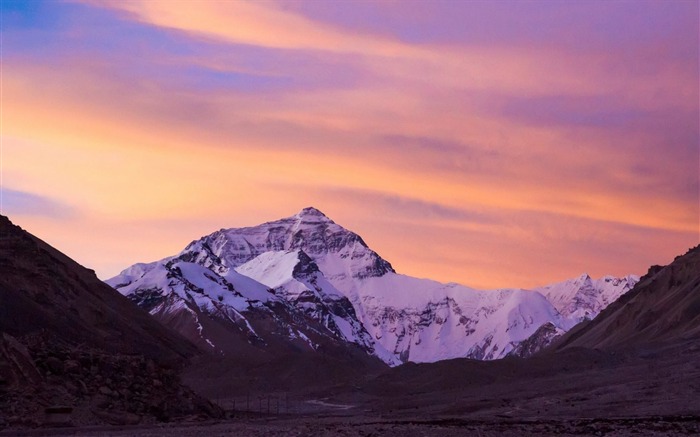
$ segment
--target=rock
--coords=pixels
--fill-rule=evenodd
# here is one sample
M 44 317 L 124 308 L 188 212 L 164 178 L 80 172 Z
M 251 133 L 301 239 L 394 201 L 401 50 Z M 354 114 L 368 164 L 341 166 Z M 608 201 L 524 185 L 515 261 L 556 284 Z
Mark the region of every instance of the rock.
M 146 362 L 146 371 L 151 374 L 153 374 L 157 372 L 158 368 L 157 364 L 151 359 L 148 359 Z
M 3 363 L 2 369 L 3 377 L 6 382 L 4 386 L 8 388 L 22 383 L 37 384 L 43 379 L 34 362 L 27 348 L 15 338 L 3 332 L 0 336 L 0 363 Z
M 63 362 L 59 359 L 53 356 L 46 358 L 45 364 L 47 369 L 53 374 L 58 375 L 62 375 L 64 372 L 64 366 Z
M 86 385 L 84 381 L 80 379 L 77 381 L 80 387 L 80 390 L 82 394 L 88 394 L 88 390 Z
M 67 406 L 52 406 L 45 409 L 45 415 L 44 424 L 51 426 L 70 426 L 72 421 L 71 416 L 74 408 Z
M 93 404 L 98 407 L 97 408 L 101 409 L 105 409 L 110 407 L 112 405 L 111 400 L 106 396 L 101 394 L 97 394 L 93 399 Z
M 81 368 L 81 364 L 78 361 L 70 359 L 68 360 L 67 360 L 63 363 L 64 371 L 71 374 L 76 374 L 80 373 Z
M 93 410 L 92 413 L 97 417 L 103 421 L 112 425 L 135 425 L 140 423 L 142 418 L 141 416 L 136 414 L 122 411 L 109 411 Z
M 105 386 L 101 386 L 98 390 L 100 393 L 106 396 L 109 396 L 113 394 L 113 392 L 109 387 Z
M 68 391 L 69 393 L 74 394 L 79 392 L 80 390 L 78 386 L 72 382 L 70 381 L 69 381 L 65 383 L 64 386 Z

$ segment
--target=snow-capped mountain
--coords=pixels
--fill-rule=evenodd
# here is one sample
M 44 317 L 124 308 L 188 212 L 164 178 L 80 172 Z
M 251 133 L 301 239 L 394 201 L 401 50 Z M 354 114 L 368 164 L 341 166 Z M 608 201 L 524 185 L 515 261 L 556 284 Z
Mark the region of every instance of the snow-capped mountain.
M 586 273 L 577 278 L 533 289 L 544 295 L 555 307 L 561 315 L 579 322 L 595 318 L 603 309 L 616 300 L 622 295 L 632 289 L 636 283 L 640 280 L 639 276 L 630 275 L 626 277 L 618 278 L 611 276 L 605 276 L 599 279 L 593 279 Z
M 107 282 L 161 320 L 216 350 L 222 341 L 221 324 L 229 334 L 243 335 L 251 345 L 264 348 L 269 342 L 282 339 L 315 350 L 323 342 L 353 345 L 391 365 L 408 361 L 429 362 L 452 358 L 497 359 L 510 354 L 529 355 L 585 318 L 592 317 L 632 286 L 637 279 L 632 276 L 620 279 L 608 277 L 595 281 L 587 276 L 530 291 L 518 289 L 485 291 L 397 274 L 389 263 L 368 247 L 360 236 L 343 228 L 315 208 L 306 208 L 294 216 L 253 227 L 220 230 L 191 243 L 179 254 L 150 264 L 135 264 Z
M 460 357 L 487 360 L 505 357 L 519 343 L 527 339 L 543 324 L 550 322 L 563 330 L 569 330 L 572 324 L 561 316 L 545 297 L 538 293 L 516 289 L 486 291 L 476 290 L 455 284 L 447 284 L 395 274 L 387 274 L 381 277 L 369 279 L 360 284 L 356 301 L 361 319 L 374 338 L 386 349 L 394 353 L 401 361 L 428 362 Z
M 340 344 L 355 343 L 364 351 L 382 358 L 386 363 L 396 363 L 384 350 L 376 350 L 371 337 L 356 318 L 352 304 L 329 284 L 311 259 L 302 250 L 275 252 L 267 252 L 250 262 L 253 267 L 262 260 L 266 261 L 264 271 L 269 272 L 274 286 L 268 286 L 223 265 L 218 258 L 207 257 L 207 267 L 192 261 L 198 253 L 185 250 L 181 254 L 154 263 L 134 265 L 108 283 L 167 325 L 179 331 L 190 339 L 206 348 L 225 353 L 238 353 L 240 349 L 241 339 L 253 346 L 265 348 L 272 343 L 290 343 L 300 349 L 315 351 L 331 343 Z
M 367 246 L 360 236 L 341 227 L 315 208 L 306 208 L 294 216 L 252 227 L 236 229 L 223 229 L 191 243 L 182 253 L 190 253 L 195 257 L 192 261 L 208 266 L 212 264 L 219 264 L 228 268 L 237 267 L 267 252 L 274 251 L 285 251 L 301 249 L 315 261 L 319 268 L 330 281 L 337 284 L 365 278 L 381 276 L 388 272 L 394 272 L 392 266 Z

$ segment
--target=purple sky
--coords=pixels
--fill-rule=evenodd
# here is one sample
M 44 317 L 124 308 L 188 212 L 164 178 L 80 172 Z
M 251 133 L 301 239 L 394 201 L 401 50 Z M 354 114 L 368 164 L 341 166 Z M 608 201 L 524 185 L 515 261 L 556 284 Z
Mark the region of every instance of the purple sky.
M 6 1 L 2 2 L 3 74 L 3 213 L 107 278 L 134 262 L 158 259 L 181 250 L 190 240 L 223 227 L 247 226 L 291 215 L 310 204 L 359 234 L 401 272 L 479 287 L 536 286 L 588 272 L 593 275 L 644 273 L 650 264 L 665 263 L 699 242 L 699 185 L 698 1 L 462 1 L 284 1 L 274 2 L 66 1 Z

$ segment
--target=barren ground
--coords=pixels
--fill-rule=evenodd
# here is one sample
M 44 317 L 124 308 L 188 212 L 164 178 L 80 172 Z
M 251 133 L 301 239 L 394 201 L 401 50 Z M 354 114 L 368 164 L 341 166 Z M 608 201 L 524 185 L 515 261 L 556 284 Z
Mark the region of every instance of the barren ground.
M 332 387 L 318 387 L 299 392 L 256 392 L 227 397 L 209 395 L 233 416 L 224 420 L 148 426 L 15 430 L 0 435 L 27 436 L 141 436 L 145 437 L 200 436 L 442 436 L 516 436 L 539 435 L 574 436 L 659 436 L 700 435 L 700 350 L 694 341 L 636 352 L 626 356 L 592 351 L 580 351 L 529 360 L 505 360 L 489 363 L 458 360 L 427 365 L 406 365 L 379 375 L 368 375 L 364 381 Z

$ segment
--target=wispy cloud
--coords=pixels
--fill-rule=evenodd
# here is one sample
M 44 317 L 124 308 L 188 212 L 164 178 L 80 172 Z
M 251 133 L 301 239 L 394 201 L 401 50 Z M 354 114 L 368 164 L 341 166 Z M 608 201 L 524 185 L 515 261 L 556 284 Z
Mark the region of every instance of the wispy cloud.
M 41 195 L 12 189 L 3 186 L 2 191 L 3 204 L 2 207 L 2 213 L 11 217 L 20 216 L 41 216 L 55 218 L 63 220 L 75 218 L 78 212 L 71 206 L 60 201 Z
M 3 79 L 5 175 L 24 190 L 89 213 L 96 233 L 105 232 L 101 245 L 119 244 L 104 230 L 123 220 L 147 226 L 176 217 L 195 229 L 197 224 L 250 225 L 290 213 L 314 203 L 340 222 L 360 225 L 362 234 L 376 237 L 382 250 L 414 270 L 421 261 L 438 277 L 468 282 L 475 275 L 458 274 L 465 264 L 485 265 L 485 252 L 527 282 L 535 273 L 528 257 L 536 246 L 542 262 L 563 271 L 586 263 L 583 257 L 565 265 L 567 251 L 583 245 L 574 235 L 605 235 L 583 252 L 590 263 L 601 266 L 593 252 L 624 246 L 669 257 L 698 232 L 698 104 L 697 19 L 697 2 L 587 2 L 564 6 L 547 2 L 455 2 L 405 3 L 221 2 L 117 1 L 113 2 L 36 2 L 5 14 Z M 401 232 L 419 233 L 422 226 L 424 253 L 410 248 Z M 478 281 L 483 284 L 504 282 L 494 263 Z M 454 256 L 448 268 L 431 264 L 427 256 Z M 610 265 L 631 266 L 611 257 L 605 259 Z M 123 246 L 123 265 L 132 262 Z

